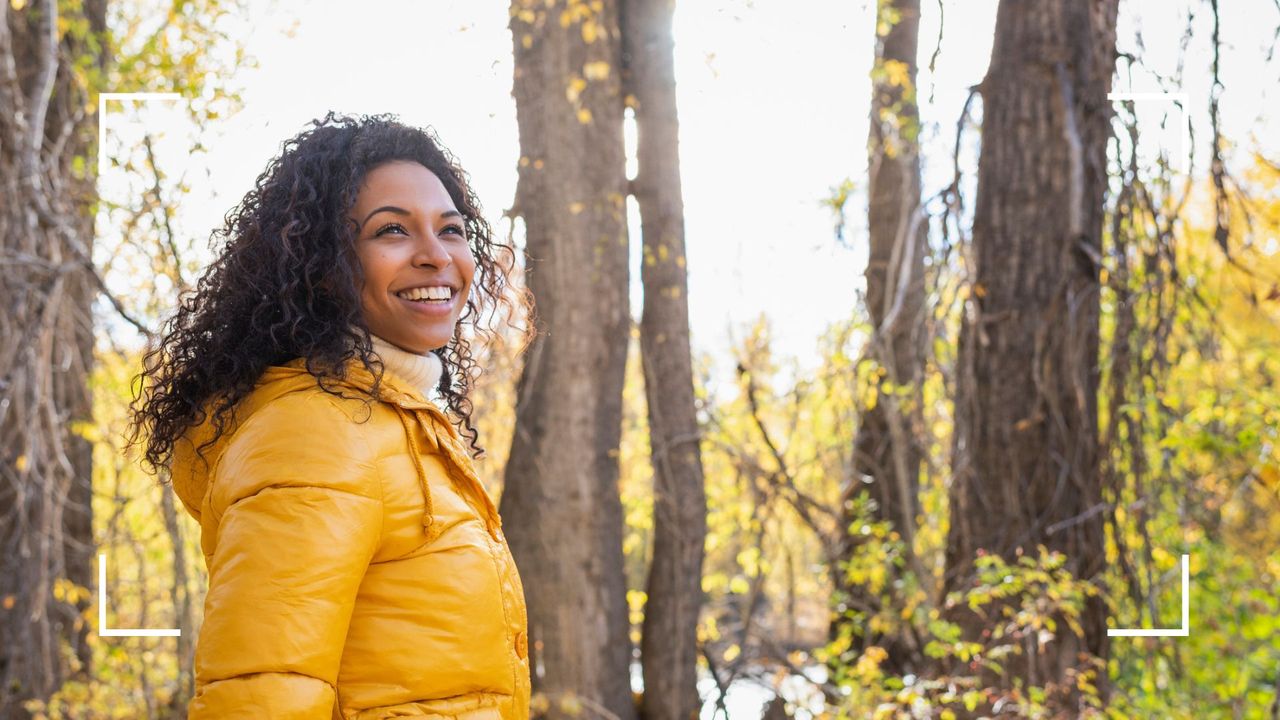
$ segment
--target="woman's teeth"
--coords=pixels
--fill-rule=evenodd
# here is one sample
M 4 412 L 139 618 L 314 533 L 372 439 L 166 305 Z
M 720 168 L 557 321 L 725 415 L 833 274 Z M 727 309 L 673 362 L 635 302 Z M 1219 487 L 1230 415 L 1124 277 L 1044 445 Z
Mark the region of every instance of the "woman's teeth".
M 396 293 L 401 298 L 412 301 L 442 304 L 447 304 L 452 299 L 452 292 L 451 288 L 440 286 L 435 286 L 427 288 L 415 288 Z

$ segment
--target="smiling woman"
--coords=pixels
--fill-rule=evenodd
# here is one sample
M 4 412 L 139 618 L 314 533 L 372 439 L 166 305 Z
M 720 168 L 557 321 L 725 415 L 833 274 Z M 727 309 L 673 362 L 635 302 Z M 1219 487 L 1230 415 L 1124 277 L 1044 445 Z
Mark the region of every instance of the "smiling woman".
M 222 251 L 146 357 L 142 395 L 134 402 L 130 441 L 145 435 L 145 461 L 169 472 L 175 493 L 198 523 L 210 582 L 196 652 L 196 689 L 188 717 L 358 718 L 417 717 L 504 720 L 528 717 L 529 671 L 525 599 L 496 507 L 478 480 L 455 422 L 469 432 L 471 450 L 480 452 L 466 396 L 477 371 L 463 326 L 493 337 L 477 320 L 485 308 L 530 309 L 528 294 L 507 295 L 514 251 L 493 240 L 464 172 L 431 134 L 384 117 L 347 118 L 330 114 L 290 141 L 227 220 Z M 446 401 L 443 409 L 428 398 L 435 391 Z

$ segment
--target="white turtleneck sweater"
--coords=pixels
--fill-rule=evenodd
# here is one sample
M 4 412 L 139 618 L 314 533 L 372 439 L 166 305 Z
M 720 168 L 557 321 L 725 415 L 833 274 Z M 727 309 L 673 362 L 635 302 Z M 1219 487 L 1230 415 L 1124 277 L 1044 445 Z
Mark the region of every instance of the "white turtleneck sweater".
M 373 350 L 383 362 L 386 371 L 406 381 L 419 390 L 427 400 L 434 401 L 437 386 L 443 373 L 443 362 L 436 352 L 430 350 L 425 354 L 412 353 L 396 346 L 376 335 L 371 335 Z

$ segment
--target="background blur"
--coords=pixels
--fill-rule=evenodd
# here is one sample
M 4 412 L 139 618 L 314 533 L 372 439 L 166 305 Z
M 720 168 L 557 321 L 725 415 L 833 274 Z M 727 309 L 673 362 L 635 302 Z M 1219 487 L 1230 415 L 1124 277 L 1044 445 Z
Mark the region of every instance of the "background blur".
M 1122 0 L 1114 21 L 1117 63 L 1102 92 L 1170 95 L 1112 104 L 1093 238 L 1097 291 L 1092 420 L 1070 431 L 1087 435 L 1100 502 L 1064 521 L 1040 506 L 1033 482 L 999 500 L 1054 519 L 1056 529 L 1098 523 L 1097 552 L 1083 560 L 1048 538 L 997 551 L 957 535 L 959 458 L 970 458 L 965 368 L 966 308 L 990 291 L 974 259 L 1013 253 L 975 228 L 983 160 L 984 92 L 976 92 L 992 64 L 998 0 L 876 1 L 689 0 L 675 3 L 670 35 L 679 144 L 664 147 L 678 162 L 688 343 L 705 522 L 693 634 L 700 717 L 1005 717 L 1280 718 L 1280 238 L 1280 128 L 1276 116 L 1280 4 L 1266 0 Z M 512 82 L 518 67 L 537 75 L 541 34 L 570 30 L 595 57 L 618 12 L 613 2 L 277 2 L 93 0 L 8 0 L 0 43 L 0 169 L 6 196 L 0 276 L 0 436 L 4 441 L 0 570 L 0 718 L 184 718 L 205 579 L 197 526 L 120 445 L 139 352 L 212 256 L 208 238 L 287 139 L 327 112 L 394 113 L 405 123 L 431 126 L 468 171 L 497 233 L 527 250 L 541 232 L 513 211 L 527 159 Z M 630 332 L 620 409 L 615 501 L 622 508 L 620 566 L 633 697 L 614 701 L 547 671 L 535 708 L 551 717 L 622 717 L 613 701 L 659 716 L 641 701 L 646 675 L 640 657 L 655 549 L 654 397 L 647 398 L 640 327 L 646 294 L 641 202 L 629 195 L 625 216 Z M 522 358 L 493 352 L 474 402 L 487 455 L 476 466 L 495 497 L 520 477 L 509 468 Z M 1179 626 L 1182 554 L 1191 555 L 1190 631 L 1186 637 L 1116 638 L 1069 670 L 1029 672 L 1070 634 L 1100 638 L 1091 617 L 1111 628 Z M 639 173 L 636 99 L 599 96 L 588 71 L 546 94 L 616 106 L 628 178 Z M 887 198 L 914 197 L 876 264 L 875 171 L 888 161 L 909 169 Z M 1040 176 L 1067 177 L 1074 170 L 1046 145 L 1040 172 L 992 185 L 1035 206 L 1068 206 L 1072 197 L 1034 192 Z M 886 262 L 911 315 L 915 365 L 896 367 L 884 288 Z M 117 628 L 182 628 L 179 638 L 98 636 L 97 553 L 106 554 L 107 624 Z M 910 460 L 910 498 L 879 492 L 864 455 Z M 597 300 L 565 293 L 545 298 L 552 323 L 562 308 Z M 45 132 L 31 131 L 33 104 L 14 97 L 46 97 Z M 866 451 L 873 429 L 911 451 Z M 100 100 L 99 93 L 176 93 L 176 98 Z M 949 556 L 970 546 L 992 550 L 976 565 Z M 1030 239 L 1062 230 L 1047 223 L 1011 235 Z M 975 637 L 964 607 L 996 629 Z M 530 570 L 526 592 L 552 595 Z M 1050 86 L 1043 108 L 1062 106 L 1060 88 Z M 915 54 L 895 59 L 909 27 Z M 42 96 L 43 58 L 57 57 Z M 914 267 L 900 252 L 919 237 Z M 1007 44 L 1006 61 L 1029 51 Z

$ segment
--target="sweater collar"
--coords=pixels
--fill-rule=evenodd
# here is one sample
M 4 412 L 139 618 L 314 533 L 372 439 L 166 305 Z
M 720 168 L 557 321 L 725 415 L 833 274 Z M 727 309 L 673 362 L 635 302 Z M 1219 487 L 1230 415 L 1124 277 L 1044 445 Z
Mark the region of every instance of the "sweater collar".
M 398 347 L 378 336 L 371 334 L 370 336 L 374 352 L 383 362 L 385 370 L 421 392 L 424 397 L 430 399 L 439 384 L 443 371 L 443 362 L 436 352 L 430 351 L 424 354 L 413 353 Z

